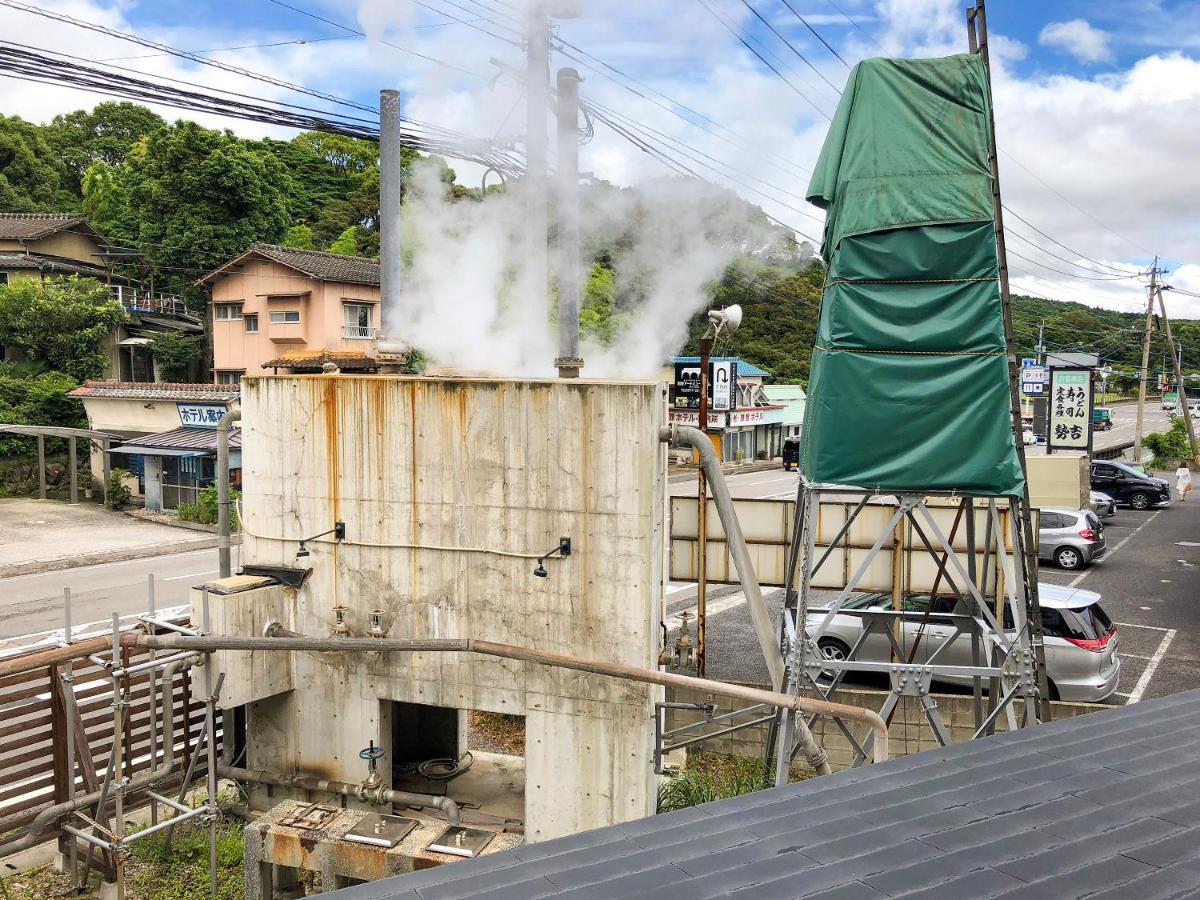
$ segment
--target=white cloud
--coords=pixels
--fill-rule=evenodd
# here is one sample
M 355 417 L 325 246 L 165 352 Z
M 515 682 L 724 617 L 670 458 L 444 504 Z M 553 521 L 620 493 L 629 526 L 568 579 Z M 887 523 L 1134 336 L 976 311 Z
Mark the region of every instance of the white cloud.
M 1062 49 L 1081 61 L 1089 63 L 1110 61 L 1112 54 L 1109 44 L 1110 37 L 1107 32 L 1095 28 L 1084 19 L 1074 19 L 1069 21 L 1049 23 L 1039 33 L 1039 43 L 1045 46 Z

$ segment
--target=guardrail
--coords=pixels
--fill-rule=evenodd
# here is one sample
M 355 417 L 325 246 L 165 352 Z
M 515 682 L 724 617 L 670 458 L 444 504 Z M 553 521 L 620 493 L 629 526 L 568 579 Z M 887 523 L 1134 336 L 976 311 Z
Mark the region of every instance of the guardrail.
M 125 309 L 133 311 L 171 315 L 187 315 L 188 311 L 184 301 L 175 296 L 158 293 L 154 293 L 141 289 L 118 285 L 113 285 L 109 287 Z
M 1092 459 L 1107 460 L 1120 459 L 1126 450 L 1132 449 L 1135 442 L 1131 440 L 1099 449 L 1093 450 Z

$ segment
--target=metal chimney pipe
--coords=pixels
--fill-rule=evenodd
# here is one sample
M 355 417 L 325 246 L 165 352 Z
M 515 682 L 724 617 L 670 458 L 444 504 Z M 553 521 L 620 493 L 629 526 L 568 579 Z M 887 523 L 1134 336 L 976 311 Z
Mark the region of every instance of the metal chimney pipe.
M 401 294 L 402 263 L 400 250 L 401 178 L 401 130 L 400 95 L 397 90 L 381 90 L 379 103 L 380 115 L 380 271 L 381 291 L 380 336 L 381 342 L 396 341 Z
M 562 68 L 557 73 L 557 252 L 559 355 L 555 362 L 560 378 L 578 378 L 583 364 L 579 349 L 580 277 L 580 219 L 578 189 L 579 167 L 579 74 L 574 68 Z

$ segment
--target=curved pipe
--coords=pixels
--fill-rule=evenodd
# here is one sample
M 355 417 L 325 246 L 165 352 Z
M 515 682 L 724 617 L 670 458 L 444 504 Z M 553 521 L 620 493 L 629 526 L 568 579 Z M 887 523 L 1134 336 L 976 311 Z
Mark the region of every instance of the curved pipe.
M 887 725 L 879 715 L 870 710 L 757 688 L 604 661 L 599 661 L 468 638 L 410 639 L 338 637 L 334 638 L 283 637 L 201 636 L 168 635 L 136 635 L 135 645 L 159 649 L 222 650 L 245 651 L 260 650 L 322 652 L 471 652 L 483 655 L 501 657 L 647 683 L 695 690 L 806 713 L 858 722 L 869 726 L 874 733 L 873 762 L 882 762 L 888 759 Z M 802 719 L 798 716 L 796 725 L 811 737 Z M 813 742 L 816 752 L 825 755 Z M 826 761 L 823 774 L 829 771 Z
M 221 578 L 231 577 L 231 560 L 230 489 L 229 444 L 231 423 L 241 421 L 241 410 L 229 410 L 219 419 L 217 427 L 217 453 L 218 535 L 219 574 Z
M 174 713 L 173 680 L 176 669 L 184 661 L 176 661 L 164 667 L 162 676 L 165 689 L 163 693 L 163 736 L 164 756 L 162 766 L 156 765 L 158 759 L 152 759 L 152 769 L 128 780 L 123 788 L 126 793 L 132 793 L 152 787 L 170 775 L 174 769 Z M 51 824 L 68 815 L 98 803 L 107 804 L 109 790 L 106 784 L 104 788 L 46 808 L 37 815 L 28 827 L 25 835 L 3 848 L 3 855 L 11 855 L 30 848 L 38 843 L 42 834 Z
M 302 773 L 285 774 L 220 765 L 218 771 L 219 776 L 233 780 L 338 794 L 381 805 L 401 803 L 405 805 L 437 808 L 444 814 L 450 824 L 461 824 L 460 806 L 448 796 L 438 796 L 385 788 L 366 788 L 362 785 L 326 779 Z

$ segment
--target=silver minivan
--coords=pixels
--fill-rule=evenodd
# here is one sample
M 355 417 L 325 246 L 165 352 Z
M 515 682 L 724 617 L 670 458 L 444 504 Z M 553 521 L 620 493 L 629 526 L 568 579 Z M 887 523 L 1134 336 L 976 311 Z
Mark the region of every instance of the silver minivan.
M 1078 569 L 1090 564 L 1106 552 L 1103 524 L 1092 510 L 1079 510 L 1064 508 L 1044 508 L 1040 511 L 1038 555 L 1040 559 L 1054 562 L 1058 567 L 1069 570 Z
M 1117 628 L 1100 605 L 1100 593 L 1039 582 L 1039 592 L 1050 699 L 1081 702 L 1100 702 L 1116 692 L 1122 667 L 1117 654 Z M 914 595 L 903 599 L 903 646 L 907 657 L 917 647 L 913 661 L 919 663 L 933 657 L 945 665 L 973 666 L 970 633 L 956 634 L 955 615 L 959 603 L 954 596 L 933 597 L 931 610 L 929 596 Z M 862 635 L 866 609 L 890 609 L 891 597 L 877 592 L 852 596 L 817 642 L 821 652 L 827 659 L 845 659 Z M 891 644 L 885 634 L 873 633 L 866 638 L 857 658 L 873 662 L 890 662 Z M 819 627 L 827 615 L 819 608 L 811 609 L 806 619 L 810 634 Z M 937 676 L 937 680 L 952 684 L 971 685 L 971 677 Z M 1011 628 L 1011 617 L 1006 615 L 1006 628 Z

